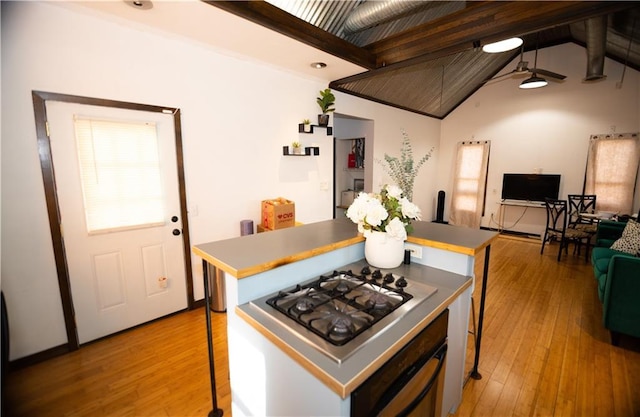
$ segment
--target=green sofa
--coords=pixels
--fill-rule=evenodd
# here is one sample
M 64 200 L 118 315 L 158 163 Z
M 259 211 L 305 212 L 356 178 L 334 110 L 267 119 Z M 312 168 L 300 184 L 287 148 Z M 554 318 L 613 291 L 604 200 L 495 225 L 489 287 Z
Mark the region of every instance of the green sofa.
M 598 284 L 598 296 L 603 305 L 603 325 L 611 332 L 611 343 L 618 346 L 619 334 L 622 333 L 636 337 L 640 337 L 640 257 L 609 248 L 621 236 L 626 224 L 625 222 L 607 221 L 600 221 L 597 230 L 595 246 L 593 247 L 591 259 L 595 277 Z

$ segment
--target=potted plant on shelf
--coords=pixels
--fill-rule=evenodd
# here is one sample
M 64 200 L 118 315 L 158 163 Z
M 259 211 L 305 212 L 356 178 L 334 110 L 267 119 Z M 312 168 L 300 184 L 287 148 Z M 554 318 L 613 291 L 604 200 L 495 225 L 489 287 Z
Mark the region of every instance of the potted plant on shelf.
M 303 153 L 301 143 L 297 141 L 294 141 L 292 144 L 292 148 L 293 154 L 301 154 Z
M 303 119 L 304 132 L 311 132 L 311 124 L 310 119 Z
M 330 107 L 335 104 L 335 97 L 329 88 L 319 91 L 320 95 L 317 99 L 317 103 L 323 113 L 318 115 L 318 126 L 328 126 L 329 120 L 329 112 L 333 112 L 335 109 Z

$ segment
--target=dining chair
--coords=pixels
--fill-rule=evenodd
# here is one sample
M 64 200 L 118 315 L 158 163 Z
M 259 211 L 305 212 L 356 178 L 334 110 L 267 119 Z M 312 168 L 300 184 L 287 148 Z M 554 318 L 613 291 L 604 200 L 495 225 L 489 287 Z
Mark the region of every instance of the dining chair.
M 568 205 L 566 200 L 551 199 L 547 198 L 545 204 L 547 221 L 542 241 L 542 245 L 540 253 L 543 254 L 545 244 L 554 240 L 559 242 L 559 246 L 557 260 L 560 261 L 563 248 L 567 254 L 569 243 L 574 243 L 578 249 L 583 242 L 587 247 L 584 261 L 588 261 L 591 236 L 590 233 L 574 228 L 568 228 Z
M 597 228 L 597 222 L 592 218 L 581 217 L 581 213 L 585 213 L 594 214 L 596 209 L 596 195 L 572 194 L 568 194 L 568 204 L 569 216 L 568 227 L 581 230 L 595 235 Z

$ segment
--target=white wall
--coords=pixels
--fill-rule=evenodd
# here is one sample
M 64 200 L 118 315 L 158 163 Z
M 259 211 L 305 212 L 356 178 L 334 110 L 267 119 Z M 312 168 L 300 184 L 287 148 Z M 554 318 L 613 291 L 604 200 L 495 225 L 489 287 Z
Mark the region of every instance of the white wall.
M 452 185 L 451 179 L 456 142 L 467 140 L 491 140 L 491 148 L 487 188 L 486 216 L 482 219 L 482 226 L 497 227 L 489 221 L 491 213 L 498 215 L 503 173 L 532 173 L 539 168 L 546 174 L 561 174 L 560 197 L 581 192 L 585 169 L 588 143 L 591 134 L 618 132 L 638 132 L 640 128 L 638 115 L 640 82 L 638 72 L 627 68 L 622 88 L 615 88 L 622 75 L 623 65 L 608 59 L 605 63 L 606 80 L 589 84 L 582 83 L 586 70 L 586 49 L 574 44 L 565 44 L 539 51 L 538 67 L 566 75 L 567 79 L 563 83 L 552 82 L 546 87 L 534 90 L 519 90 L 518 85 L 525 77 L 514 78 L 508 77 L 489 83 L 470 97 L 442 122 L 438 187 L 447 191 L 445 218 L 448 217 Z M 521 220 L 516 222 L 525 210 L 520 208 L 508 208 L 504 224 L 516 231 L 539 234 L 544 226 L 545 214 L 543 209 L 528 209 Z M 533 66 L 533 52 L 525 54 L 524 60 Z M 503 72 L 512 71 L 519 58 L 504 68 Z M 634 205 L 636 213 L 640 205 L 640 191 Z
M 320 157 L 296 158 L 282 156 L 282 147 L 299 138 L 297 125 L 304 118 L 315 119 L 318 111 L 315 101 L 318 91 L 327 85 L 315 79 L 307 79 L 247 60 L 242 60 L 181 39 L 102 20 L 55 3 L 2 2 L 2 230 L 2 288 L 7 299 L 11 330 L 11 361 L 66 343 L 66 339 L 37 149 L 31 91 L 36 90 L 181 108 L 185 170 L 191 239 L 193 244 L 239 236 L 241 219 L 252 219 L 258 224 L 261 199 L 283 196 L 296 201 L 297 220 L 307 223 L 332 218 L 332 190 L 320 190 L 321 181 L 333 182 L 332 137 L 323 134 L 301 137 L 302 142 L 320 145 Z M 376 121 L 370 155 L 381 158 L 385 152 L 398 153 L 401 139 L 400 129 L 404 128 L 413 136 L 416 151 L 436 145 L 439 140 L 439 121 L 342 94 L 336 93 L 336 108 L 343 114 Z M 435 163 L 422 171 L 418 184 L 425 190 L 418 203 L 430 202 L 436 169 Z M 193 257 L 196 299 L 202 298 L 201 262 Z

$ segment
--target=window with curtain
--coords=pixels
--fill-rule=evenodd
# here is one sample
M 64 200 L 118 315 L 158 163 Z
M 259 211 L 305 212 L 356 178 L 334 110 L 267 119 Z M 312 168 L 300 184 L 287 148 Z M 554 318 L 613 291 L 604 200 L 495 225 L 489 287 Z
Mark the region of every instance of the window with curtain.
M 113 121 L 89 119 L 76 116 L 74 122 L 87 229 L 89 234 L 153 226 L 164 223 L 164 208 L 156 127 L 154 123 Z
M 640 141 L 637 133 L 623 134 L 592 135 L 590 139 L 585 180 L 585 194 L 596 194 L 597 210 L 616 212 L 622 214 L 632 214 L 635 187 L 640 161 Z
M 490 141 L 480 142 L 460 142 L 457 146 L 453 187 L 449 220 L 450 224 L 466 226 L 472 228 L 479 228 L 484 207 L 490 145 Z

